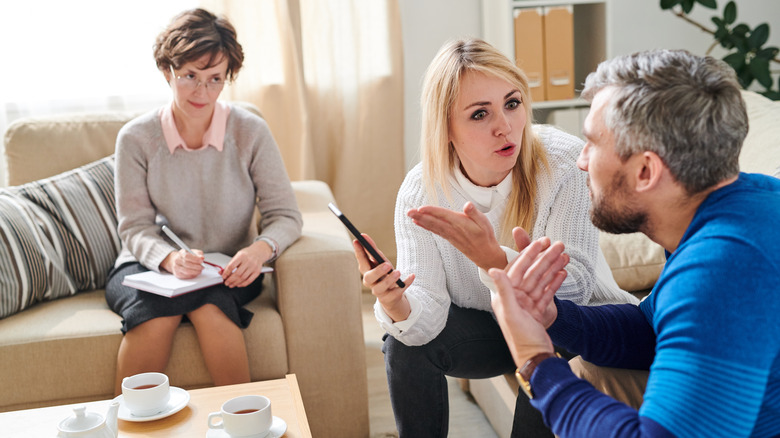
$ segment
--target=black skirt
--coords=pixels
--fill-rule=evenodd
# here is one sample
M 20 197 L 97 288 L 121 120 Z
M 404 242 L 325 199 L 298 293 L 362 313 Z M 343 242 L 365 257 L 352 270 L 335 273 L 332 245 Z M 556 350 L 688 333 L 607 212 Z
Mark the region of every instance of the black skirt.
M 263 273 L 248 287 L 238 288 L 230 288 L 222 284 L 217 285 L 170 298 L 138 290 L 121 284 L 124 276 L 149 271 L 138 262 L 130 262 L 113 269 L 109 274 L 106 290 L 106 300 L 112 311 L 122 316 L 122 332 L 125 333 L 140 324 L 154 318 L 169 316 L 184 315 L 197 309 L 206 304 L 212 304 L 218 307 L 238 326 L 242 329 L 248 327 L 254 313 L 242 307 L 260 295 L 262 288 Z

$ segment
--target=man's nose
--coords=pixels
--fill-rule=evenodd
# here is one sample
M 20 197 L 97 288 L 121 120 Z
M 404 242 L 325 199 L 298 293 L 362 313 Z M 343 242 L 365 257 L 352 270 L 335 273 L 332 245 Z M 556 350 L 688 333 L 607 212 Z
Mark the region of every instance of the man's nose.
M 577 160 L 577 164 L 578 168 L 584 171 L 588 172 L 589 150 L 589 145 L 590 144 L 586 143 L 581 152 Z

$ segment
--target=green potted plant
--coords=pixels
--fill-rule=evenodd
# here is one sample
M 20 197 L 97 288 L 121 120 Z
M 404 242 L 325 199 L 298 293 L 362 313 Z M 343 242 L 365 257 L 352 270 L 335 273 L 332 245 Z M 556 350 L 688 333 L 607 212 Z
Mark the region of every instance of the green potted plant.
M 711 19 L 717 28 L 713 30 L 690 18 L 689 14 L 697 3 L 706 8 L 717 10 L 717 0 L 660 0 L 660 7 L 664 10 L 669 10 L 679 17 L 713 36 L 716 42 L 707 50 L 708 55 L 718 44 L 730 52 L 722 59 L 736 70 L 741 86 L 746 89 L 756 80 L 766 90 L 759 93 L 773 100 L 780 100 L 780 80 L 774 84 L 770 72 L 770 63 L 780 63 L 778 56 L 779 48 L 771 46 L 765 46 L 768 40 L 770 31 L 768 23 L 762 23 L 753 28 L 743 23 L 735 24 L 737 17 L 737 7 L 735 1 L 729 1 L 724 8 L 722 16 L 715 15 Z

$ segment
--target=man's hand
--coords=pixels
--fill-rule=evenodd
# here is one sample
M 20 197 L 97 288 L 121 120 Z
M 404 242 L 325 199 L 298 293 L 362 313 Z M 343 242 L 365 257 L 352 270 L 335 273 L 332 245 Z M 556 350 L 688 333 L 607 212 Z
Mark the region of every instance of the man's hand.
M 488 272 L 495 283 L 498 291 L 491 304 L 516 364 L 520 367 L 530 358 L 541 352 L 554 352 L 552 343 L 545 329 L 556 319 L 557 313 L 553 300 L 554 295 L 566 277 L 565 266 L 570 259 L 564 252 L 564 246 L 561 242 L 551 243 L 549 238 L 545 237 L 529 243 L 523 249 L 520 256 L 509 265 L 506 270 L 492 269 Z M 523 242 L 517 240 L 527 238 L 527 234 L 512 232 L 520 249 Z
M 496 239 L 493 228 L 486 216 L 478 210 L 471 202 L 466 202 L 462 213 L 436 206 L 425 206 L 409 210 L 407 214 L 415 224 L 444 238 L 479 267 L 485 270 L 492 268 L 504 268 L 507 263 L 506 256 Z

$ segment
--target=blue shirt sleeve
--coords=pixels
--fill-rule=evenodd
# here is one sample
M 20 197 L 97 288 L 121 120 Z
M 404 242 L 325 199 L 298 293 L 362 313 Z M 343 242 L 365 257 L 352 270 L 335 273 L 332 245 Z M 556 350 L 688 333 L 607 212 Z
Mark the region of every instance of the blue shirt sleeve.
M 654 358 L 655 344 L 655 332 L 642 312 L 636 305 L 630 304 L 602 305 L 590 307 L 578 306 L 574 303 L 555 298 L 559 316 L 548 331 L 554 344 L 581 355 L 584 359 L 596 365 L 623 368 L 648 370 Z
M 641 415 L 634 409 L 598 391 L 589 383 L 575 376 L 564 359 L 550 358 L 539 364 L 530 381 L 535 394 L 540 395 L 531 400 L 531 404 L 542 412 L 545 421 L 559 437 L 638 437 L 671 438 L 675 436 L 652 419 Z

